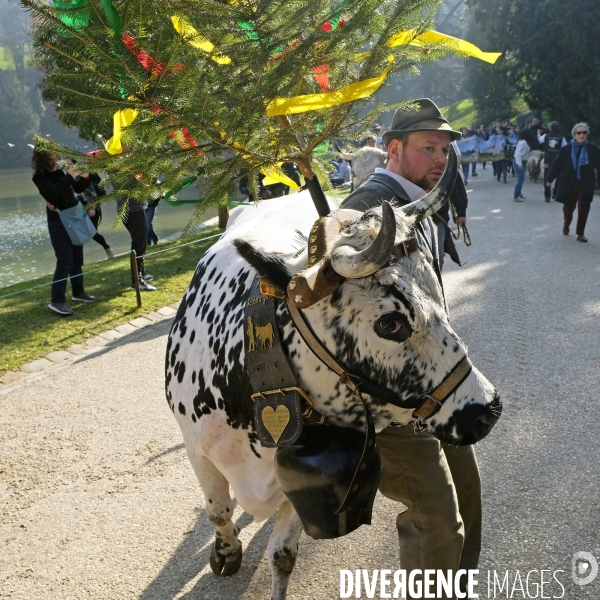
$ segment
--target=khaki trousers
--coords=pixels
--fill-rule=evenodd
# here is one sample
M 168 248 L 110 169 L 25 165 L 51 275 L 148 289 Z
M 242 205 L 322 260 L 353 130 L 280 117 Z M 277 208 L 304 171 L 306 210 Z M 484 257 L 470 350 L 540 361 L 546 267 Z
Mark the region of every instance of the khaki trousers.
M 477 569 L 481 545 L 481 489 L 478 465 L 473 446 L 452 446 L 441 443 L 431 434 L 426 432 L 416 433 L 410 424 L 399 428 L 388 427 L 377 435 L 377 443 L 383 458 L 383 475 L 379 490 L 383 495 L 406 505 L 408 510 L 398 515 L 396 520 L 400 549 L 400 567 L 408 572 L 414 569 L 451 569 L 455 575 L 458 569 Z

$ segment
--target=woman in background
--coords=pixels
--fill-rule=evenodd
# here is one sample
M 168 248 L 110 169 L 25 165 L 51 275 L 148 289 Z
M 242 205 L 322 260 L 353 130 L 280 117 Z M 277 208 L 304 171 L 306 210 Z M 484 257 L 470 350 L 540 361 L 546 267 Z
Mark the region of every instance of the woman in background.
M 89 173 L 78 174 L 71 166 L 63 166 L 57 154 L 49 154 L 34 150 L 32 157 L 32 167 L 34 171 L 32 179 L 46 203 L 46 210 L 49 235 L 57 261 L 51 289 L 51 301 L 47 307 L 60 315 L 68 316 L 74 312 L 66 305 L 67 278 L 71 282 L 72 300 L 79 302 L 96 302 L 97 298 L 86 293 L 84 287 L 82 270 L 83 260 L 83 246 L 77 246 L 73 244 L 57 212 L 77 205 L 75 194 L 83 191 L 90 184 Z
M 553 181 L 558 178 L 557 201 L 563 204 L 564 221 L 563 226 L 563 234 L 568 236 L 574 212 L 577 206 L 578 216 L 576 229 L 577 241 L 584 242 L 588 241 L 584 234 L 586 223 L 594 193 L 595 181 L 595 169 L 600 170 L 600 147 L 588 141 L 589 128 L 586 122 L 576 123 L 572 130 L 573 138 L 570 143 L 561 148 L 557 157 L 552 164 L 547 179 L 546 186 L 551 187 Z

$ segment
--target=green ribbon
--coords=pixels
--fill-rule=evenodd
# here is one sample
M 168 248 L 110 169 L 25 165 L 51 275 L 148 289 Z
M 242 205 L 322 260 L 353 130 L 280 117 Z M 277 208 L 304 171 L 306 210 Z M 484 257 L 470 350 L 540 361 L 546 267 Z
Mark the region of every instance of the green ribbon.
M 60 21 L 66 26 L 80 33 L 89 24 L 90 16 L 90 11 L 88 7 L 88 0 L 54 0 L 54 6 L 57 10 Z M 72 34 L 67 30 L 59 28 L 58 33 L 64 37 L 72 37 Z
M 123 28 L 119 13 L 114 7 L 111 0 L 100 0 L 106 17 L 113 31 L 113 36 L 121 36 Z

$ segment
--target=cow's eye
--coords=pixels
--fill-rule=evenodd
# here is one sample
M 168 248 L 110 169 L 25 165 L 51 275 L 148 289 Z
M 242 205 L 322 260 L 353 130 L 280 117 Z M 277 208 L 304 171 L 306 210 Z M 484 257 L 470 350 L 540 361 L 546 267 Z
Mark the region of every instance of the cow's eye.
M 375 331 L 380 337 L 391 340 L 398 341 L 406 341 L 412 334 L 412 330 L 406 318 L 399 313 L 395 312 L 384 315 L 378 319 L 375 325 Z

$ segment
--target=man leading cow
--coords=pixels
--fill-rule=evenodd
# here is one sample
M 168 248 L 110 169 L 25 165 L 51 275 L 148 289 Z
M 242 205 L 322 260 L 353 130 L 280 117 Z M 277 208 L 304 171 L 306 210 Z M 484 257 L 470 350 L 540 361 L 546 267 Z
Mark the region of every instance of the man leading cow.
M 397 516 L 396 522 L 399 538 L 401 568 L 408 571 L 418 569 L 452 570 L 454 574 L 460 569 L 477 569 L 481 543 L 481 490 L 478 466 L 473 446 L 451 446 L 441 443 L 430 432 L 415 432 L 412 425 L 397 427 L 391 425 L 377 434 L 377 444 L 383 456 L 383 475 L 379 490 L 384 496 L 403 503 L 408 509 Z M 459 138 L 460 134 L 452 129 L 435 104 L 429 98 L 414 101 L 420 107 L 416 110 L 395 112 L 390 129 L 382 137 L 389 153 L 386 169 L 380 169 L 343 203 L 343 207 L 363 211 L 386 200 L 404 205 L 420 197 L 433 188 L 444 171 L 451 142 Z M 416 228 L 417 247 L 431 262 L 442 286 L 435 228 L 430 219 L 425 219 Z

